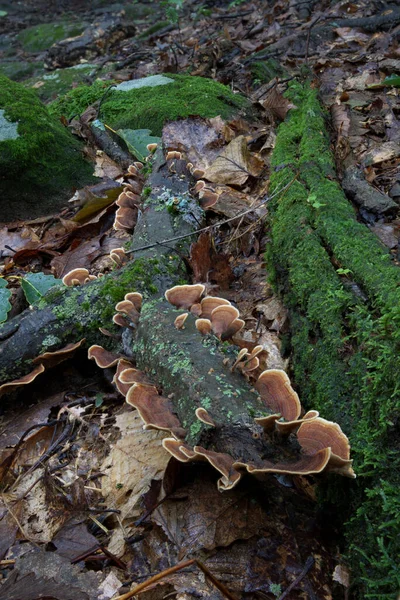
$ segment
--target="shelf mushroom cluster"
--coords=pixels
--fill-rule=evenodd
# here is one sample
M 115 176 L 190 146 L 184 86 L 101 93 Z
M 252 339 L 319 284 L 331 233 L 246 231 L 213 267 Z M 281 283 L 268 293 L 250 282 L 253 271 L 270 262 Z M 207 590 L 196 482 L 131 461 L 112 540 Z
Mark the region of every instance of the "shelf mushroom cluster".
M 141 199 L 141 195 L 144 183 L 144 179 L 141 170 L 144 165 L 140 162 L 136 162 L 129 166 L 127 171 L 128 181 L 116 202 L 118 208 L 115 214 L 114 229 L 129 232 L 131 232 L 137 221 Z
M 178 285 L 166 291 L 165 298 L 170 304 L 179 309 L 187 309 L 198 318 L 195 323 L 197 329 L 203 335 L 214 333 L 219 339 L 224 340 L 229 339 L 243 328 L 245 324 L 243 320 L 239 318 L 239 312 L 228 300 L 221 298 L 208 296 L 202 297 L 205 291 L 205 287 L 202 283 L 193 285 Z M 175 328 L 182 329 L 185 321 L 189 313 L 184 313 L 184 315 L 179 315 L 175 321 Z
M 272 473 L 303 475 L 315 474 L 327 470 L 349 477 L 355 477 L 350 456 L 350 443 L 338 424 L 320 418 L 317 411 L 311 410 L 302 415 L 301 403 L 285 371 L 272 369 L 262 372 L 258 377 L 254 386 L 268 415 L 254 419 L 261 432 L 283 442 L 290 435 L 295 436 L 299 449 L 292 459 L 280 459 L 272 460 L 261 458 L 254 462 L 245 462 L 241 457 L 213 451 L 196 445 L 192 448 L 186 441 L 186 432 L 175 413 L 171 400 L 161 395 L 152 381 L 141 371 L 133 367 L 127 359 L 109 352 L 99 346 L 92 346 L 89 350 L 89 356 L 102 368 L 117 367 L 113 380 L 120 393 L 124 395 L 128 404 L 137 409 L 146 429 L 155 429 L 168 432 L 172 437 L 163 438 L 163 447 L 180 462 L 207 461 L 222 474 L 217 484 L 220 490 L 232 489 L 246 472 L 257 475 Z M 196 322 L 208 322 L 206 333 L 213 333 L 221 339 L 227 339 L 237 327 L 231 325 L 240 319 L 238 312 L 225 298 L 203 297 L 205 286 L 201 284 L 176 286 L 165 293 L 166 298 L 175 308 L 188 310 L 197 318 Z M 257 346 L 251 351 L 243 347 L 231 368 L 233 370 L 239 367 L 245 375 L 259 367 L 259 356 L 263 346 Z M 141 295 L 134 292 L 126 295 L 124 301 L 117 304 L 116 309 L 132 322 L 138 322 L 142 300 Z M 195 418 L 208 427 L 218 430 L 222 427 L 203 407 L 194 407 Z M 175 321 L 175 328 L 182 329 L 190 313 L 184 312 Z

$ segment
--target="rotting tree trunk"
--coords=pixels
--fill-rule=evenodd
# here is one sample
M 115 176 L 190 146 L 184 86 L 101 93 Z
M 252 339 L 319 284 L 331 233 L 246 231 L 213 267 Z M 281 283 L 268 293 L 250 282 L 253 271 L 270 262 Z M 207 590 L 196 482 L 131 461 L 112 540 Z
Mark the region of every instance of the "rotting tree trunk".
M 172 242 L 168 247 L 158 246 L 137 254 L 125 267 L 84 286 L 69 288 L 59 286 L 48 293 L 37 308 L 26 311 L 0 326 L 0 384 L 24 376 L 32 370 L 32 360 L 44 352 L 51 352 L 85 338 L 87 347 L 93 343 L 106 344 L 111 342 L 98 329 L 103 326 L 120 334 L 120 329 L 112 324 L 115 304 L 123 299 L 125 294 L 132 291 L 140 291 L 145 298 L 162 295 L 167 288 L 185 278 L 186 272 L 179 253 L 174 251 L 182 246 Z M 152 191 L 142 215 L 135 229 L 132 241 L 133 248 L 148 244 L 153 244 L 169 238 L 191 232 L 194 226 L 188 222 L 185 216 L 171 215 L 166 208 L 161 208 L 158 197 L 164 189 L 169 189 L 172 195 L 187 193 L 187 182 L 169 173 L 164 160 L 160 157 L 155 163 L 147 185 L 151 186 Z M 183 255 L 187 249 L 187 244 L 183 248 Z
M 363 576 L 370 595 L 376 597 L 397 587 L 400 580 L 398 557 L 400 553 L 400 522 L 398 499 L 400 480 L 400 457 L 398 451 L 398 426 L 400 415 L 399 371 L 400 367 L 400 270 L 393 262 L 387 250 L 367 228 L 356 220 L 355 212 L 334 177 L 334 168 L 323 113 L 314 90 L 307 85 L 293 84 L 289 96 L 298 108 L 290 112 L 287 121 L 280 126 L 272 161 L 272 192 L 291 182 L 290 188 L 278 195 L 270 207 L 272 241 L 268 251 L 268 268 L 291 314 L 291 334 L 294 378 L 304 405 L 320 410 L 323 416 L 339 423 L 350 438 L 355 460 L 355 471 L 361 477 L 349 488 L 356 491 L 352 501 L 358 511 L 351 526 L 348 535 L 355 560 L 353 576 Z M 346 514 L 349 495 L 337 494 L 343 499 L 342 514 Z

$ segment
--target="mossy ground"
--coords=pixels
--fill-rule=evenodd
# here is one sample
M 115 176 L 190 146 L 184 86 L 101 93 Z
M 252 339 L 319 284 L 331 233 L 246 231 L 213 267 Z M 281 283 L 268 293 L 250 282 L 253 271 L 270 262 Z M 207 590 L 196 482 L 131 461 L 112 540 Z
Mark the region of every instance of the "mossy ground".
M 20 84 L 11 81 L 0 74 L 0 108 L 5 110 L 5 117 L 12 122 L 18 122 L 18 138 L 0 142 L 0 198 L 8 202 L 2 202 L 2 219 L 25 218 L 41 215 L 59 208 L 66 198 L 72 194 L 73 189 L 94 181 L 92 177 L 92 167 L 83 157 L 80 144 L 58 120 L 51 117 L 34 92 L 26 89 Z
M 214 117 L 218 115 L 227 119 L 242 110 L 250 110 L 250 105 L 244 97 L 234 93 L 227 87 L 213 80 L 204 78 L 184 75 L 171 75 L 167 76 L 174 79 L 174 83 L 155 87 L 145 87 L 127 92 L 112 90 L 105 94 L 106 87 L 102 87 L 98 82 L 89 88 L 85 87 L 76 88 L 51 105 L 51 112 L 58 116 L 63 115 L 68 118 L 74 114 L 82 112 L 93 102 L 102 99 L 100 113 L 101 120 L 114 129 L 126 128 L 135 129 L 149 128 L 153 135 L 161 135 L 162 129 L 165 122 L 192 115 L 198 115 L 204 117 Z
M 66 38 L 80 35 L 87 25 L 82 22 L 65 22 L 45 23 L 26 28 L 19 33 L 17 39 L 22 46 L 24 51 L 34 53 L 42 52 L 46 50 L 55 43 Z
M 400 371 L 400 270 L 393 264 L 387 251 L 365 226 L 357 222 L 354 210 L 333 178 L 334 164 L 330 152 L 324 115 L 315 92 L 306 85 L 293 84 L 289 96 L 297 107 L 280 127 L 272 162 L 271 191 L 284 189 L 271 204 L 271 243 L 267 258 L 272 277 L 291 313 L 294 378 L 304 404 L 319 409 L 324 416 L 338 422 L 350 438 L 358 480 L 349 484 L 337 484 L 329 492 L 338 512 L 347 519 L 346 532 L 353 579 L 357 582 L 360 597 L 377 599 L 393 598 L 396 590 L 400 589 L 400 504 L 398 491 L 400 483 L 399 427 L 400 419 L 400 389 L 398 375 Z

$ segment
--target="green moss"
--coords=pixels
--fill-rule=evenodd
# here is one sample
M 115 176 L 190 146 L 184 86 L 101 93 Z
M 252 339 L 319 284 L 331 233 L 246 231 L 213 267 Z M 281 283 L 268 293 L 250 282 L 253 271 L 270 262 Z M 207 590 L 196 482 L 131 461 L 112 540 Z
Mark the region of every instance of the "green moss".
M 138 36 L 138 39 L 145 39 L 151 35 L 159 31 L 170 24 L 169 21 L 161 21 L 159 22 L 154 24 L 147 29 Z
M 287 72 L 282 66 L 280 62 L 275 59 L 271 58 L 271 59 L 260 61 L 256 61 L 251 64 L 251 72 L 254 82 L 264 83 L 270 81 L 276 77 L 282 78 L 287 77 Z
M 146 128 L 150 129 L 153 135 L 161 135 L 163 125 L 166 121 L 173 120 L 191 115 L 198 115 L 204 117 L 213 117 L 220 115 L 224 118 L 228 118 L 242 110 L 250 110 L 250 106 L 247 100 L 238 94 L 234 94 L 229 88 L 213 80 L 204 78 L 185 75 L 168 75 L 175 83 L 154 87 L 145 87 L 128 91 L 111 90 L 101 102 L 100 118 L 114 129 L 124 128 L 139 129 Z M 63 98 L 53 104 L 51 110 L 60 117 L 62 113 L 68 118 L 72 113 L 81 112 L 90 104 L 104 96 L 104 87 L 78 88 L 70 92 Z
M 347 494 L 338 494 L 335 503 L 342 503 L 340 514 L 348 514 L 347 536 L 349 553 L 352 559 L 352 573 L 362 598 L 387 599 L 400 585 L 400 517 L 398 501 L 400 474 L 399 438 L 396 429 L 400 420 L 400 387 L 398 381 L 400 365 L 400 270 L 394 266 L 387 251 L 365 226 L 357 222 L 353 208 L 334 179 L 334 164 L 330 151 L 324 115 L 314 90 L 295 84 L 291 87 L 290 98 L 298 107 L 280 127 L 272 162 L 272 190 L 281 190 L 270 205 L 272 242 L 268 250 L 268 263 L 275 283 L 291 313 L 294 378 L 304 404 L 310 408 L 318 408 L 324 417 L 338 422 L 350 437 L 358 481 L 349 484 Z M 337 272 L 338 266 L 352 277 L 349 281 Z M 330 485 L 326 497 L 334 497 L 335 491 Z M 311 195 L 317 202 L 310 202 Z
M 68 119 L 81 114 L 87 107 L 103 98 L 112 84 L 112 82 L 97 80 L 91 85 L 81 85 L 70 91 L 50 104 L 48 108 L 50 113 L 56 117 L 60 117 L 64 116 Z
M 20 84 L 11 81 L 0 74 L 0 108 L 5 110 L 4 115 L 9 121 L 18 123 L 18 138 L 0 141 L 0 198 L 15 199 L 22 206 L 29 206 L 29 217 L 36 216 L 54 208 L 54 201 L 58 207 L 71 195 L 73 189 L 94 181 L 90 164 L 85 161 L 81 153 L 81 145 L 61 123 L 51 117 L 46 109 L 40 102 L 33 91 L 27 90 Z M 7 219 L 10 212 L 13 219 L 20 215 L 17 207 L 10 202 L 2 210 L 2 217 Z
M 96 72 L 96 65 L 83 63 L 69 68 L 59 69 L 27 79 L 23 84 L 28 88 L 33 88 L 42 101 L 46 102 L 68 92 L 74 85 L 85 83 L 89 83 L 93 78 Z M 40 87 L 34 88 L 40 82 Z
M 55 43 L 68 37 L 73 37 L 81 34 L 87 25 L 82 23 L 58 22 L 53 23 L 46 23 L 26 28 L 19 33 L 17 39 L 26 52 L 38 53 L 46 50 Z

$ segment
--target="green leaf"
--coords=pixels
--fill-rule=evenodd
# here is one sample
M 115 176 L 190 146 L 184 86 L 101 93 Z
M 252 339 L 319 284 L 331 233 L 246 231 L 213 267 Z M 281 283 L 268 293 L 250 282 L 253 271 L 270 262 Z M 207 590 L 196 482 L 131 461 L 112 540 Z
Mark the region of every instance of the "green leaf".
M 382 82 L 374 84 L 367 86 L 367 89 L 380 89 L 386 87 L 394 87 L 399 88 L 400 86 L 400 75 L 398 75 L 392 74 L 384 79 Z
M 128 129 L 118 129 L 116 132 L 125 142 L 131 154 L 139 161 L 143 162 L 148 155 L 147 144 L 154 143 L 160 144 L 162 138 L 151 135 L 151 130 L 147 129 L 140 129 L 136 130 Z
M 9 299 L 11 295 L 11 291 L 7 287 L 7 282 L 4 278 L 0 278 L 0 323 L 6 321 L 8 313 L 11 308 L 11 303 L 10 305 Z
M 46 275 L 42 273 L 29 273 L 21 280 L 21 286 L 24 292 L 26 298 L 29 304 L 33 305 L 37 304 L 40 300 L 47 292 L 51 288 L 62 283 L 62 280 L 54 278 L 54 275 Z
M 0 17 L 4 17 L 7 16 L 8 12 L 4 10 L 0 10 Z
M 95 399 L 95 407 L 98 408 L 103 404 L 103 395 L 99 393 L 97 393 Z

